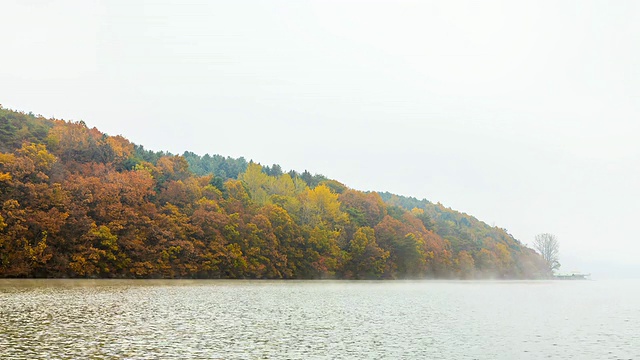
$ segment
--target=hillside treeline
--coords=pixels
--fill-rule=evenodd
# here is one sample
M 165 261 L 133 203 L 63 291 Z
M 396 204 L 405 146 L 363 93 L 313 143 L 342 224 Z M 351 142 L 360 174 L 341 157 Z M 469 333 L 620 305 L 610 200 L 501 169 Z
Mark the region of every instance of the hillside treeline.
M 471 217 L 431 203 L 384 193 L 355 191 L 334 180 L 307 172 L 285 172 L 277 165 L 267 167 L 242 159 L 187 153 L 181 156 L 147 150 L 120 136 L 109 136 L 82 123 L 50 119 L 0 108 L 0 277 L 218 278 L 330 278 L 363 279 L 418 278 L 532 278 L 548 271 L 540 257 L 501 229 L 489 226 Z

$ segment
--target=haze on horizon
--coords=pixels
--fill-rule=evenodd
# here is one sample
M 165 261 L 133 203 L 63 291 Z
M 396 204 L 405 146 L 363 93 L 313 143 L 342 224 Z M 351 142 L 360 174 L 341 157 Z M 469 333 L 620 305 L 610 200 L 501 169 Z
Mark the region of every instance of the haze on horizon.
M 148 149 L 241 156 L 265 164 L 279 163 L 283 168 L 322 174 L 360 190 L 378 190 L 429 199 L 504 228 L 528 245 L 537 233 L 548 232 L 559 237 L 562 269 L 592 272 L 595 277 L 640 277 L 636 223 L 640 208 L 640 145 L 637 140 L 640 127 L 640 3 L 629 1 L 508 1 L 501 2 L 445 1 L 197 1 L 186 4 L 176 1 L 13 1 L 0 3 L 3 20 L 0 24 L 0 104 L 9 108 L 84 122 L 112 135 L 120 134 Z

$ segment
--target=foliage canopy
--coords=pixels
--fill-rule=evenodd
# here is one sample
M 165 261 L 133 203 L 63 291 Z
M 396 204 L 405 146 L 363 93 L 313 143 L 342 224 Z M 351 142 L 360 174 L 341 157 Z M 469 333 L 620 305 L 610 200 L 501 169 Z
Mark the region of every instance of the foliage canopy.
M 169 153 L 149 151 L 120 136 L 109 136 L 83 123 L 50 119 L 0 108 L 0 277 L 232 278 L 337 278 L 360 279 L 400 278 L 473 278 L 477 277 L 530 278 L 544 272 L 547 265 L 541 257 L 500 228 L 491 227 L 472 217 L 426 201 L 389 194 L 356 191 L 337 181 L 307 172 L 283 171 L 279 165 L 265 166 L 249 161 L 216 155 L 200 156 L 190 152 L 177 156 Z

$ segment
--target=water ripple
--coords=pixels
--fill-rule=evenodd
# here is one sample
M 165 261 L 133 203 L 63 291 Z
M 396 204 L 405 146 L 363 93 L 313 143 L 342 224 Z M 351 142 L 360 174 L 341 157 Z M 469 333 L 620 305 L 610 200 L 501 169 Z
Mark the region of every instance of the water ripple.
M 0 285 L 0 359 L 405 359 L 544 359 L 548 358 L 577 359 L 640 359 L 640 309 L 640 282 L 396 282 L 248 281 L 163 281 L 1 280 Z

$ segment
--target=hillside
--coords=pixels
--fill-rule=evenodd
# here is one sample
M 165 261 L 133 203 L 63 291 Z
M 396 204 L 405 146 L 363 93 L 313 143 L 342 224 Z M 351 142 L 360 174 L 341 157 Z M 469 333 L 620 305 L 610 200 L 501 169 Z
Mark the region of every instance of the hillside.
M 541 258 L 502 229 L 490 226 L 472 217 L 430 202 L 386 193 L 364 192 L 351 189 L 339 182 L 310 172 L 283 171 L 279 165 L 265 166 L 249 161 L 214 155 L 200 156 L 186 151 L 182 156 L 150 151 L 119 136 L 109 136 L 80 122 L 50 119 L 0 108 L 0 277 L 107 277 L 130 278 L 333 278 L 356 279 L 431 278 L 534 278 L 549 272 Z

